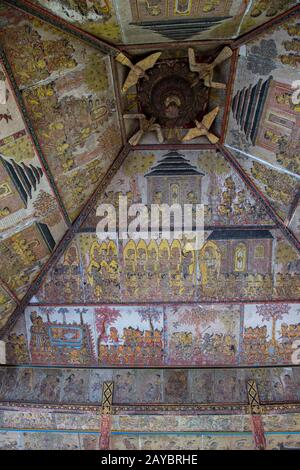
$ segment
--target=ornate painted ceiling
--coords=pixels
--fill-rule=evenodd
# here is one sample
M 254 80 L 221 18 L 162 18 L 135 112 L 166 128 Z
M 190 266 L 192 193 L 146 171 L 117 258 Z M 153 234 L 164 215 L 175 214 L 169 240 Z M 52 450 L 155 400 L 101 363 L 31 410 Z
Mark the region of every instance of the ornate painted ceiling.
M 94 1 L 60 0 L 0 0 L 0 336 L 6 341 L 8 369 L 0 367 L 0 448 L 33 448 L 35 439 L 23 433 L 28 427 L 26 405 L 38 408 L 31 429 L 40 433 L 39 447 L 94 448 L 108 445 L 104 419 L 102 442 L 90 416 L 101 405 L 101 389 L 114 382 L 110 447 L 119 449 L 176 448 L 253 448 L 252 434 L 256 403 L 249 404 L 252 385 L 260 397 L 266 441 L 255 442 L 256 447 L 300 446 L 300 375 L 293 356 L 295 340 L 300 339 L 300 113 L 300 10 L 299 1 L 239 0 L 100 0 Z M 134 204 L 204 204 L 206 242 L 199 252 L 185 250 L 186 241 L 176 238 L 176 229 L 170 241 L 97 239 L 97 208 L 101 202 L 118 206 L 121 194 Z M 158 433 L 161 409 L 170 421 L 161 444 Z M 68 405 L 76 403 L 85 413 L 71 422 Z M 9 407 L 13 402 L 23 414 L 18 423 Z M 74 430 L 64 444 L 58 431 L 63 429 Z M 38 429 L 53 429 L 51 443 Z M 53 410 L 53 403 L 65 411 L 65 420 Z M 176 404 L 177 415 L 170 413 L 170 405 Z M 194 410 L 200 411 L 193 421 L 189 417 Z M 279 415 L 279 403 L 284 403 L 283 414 Z

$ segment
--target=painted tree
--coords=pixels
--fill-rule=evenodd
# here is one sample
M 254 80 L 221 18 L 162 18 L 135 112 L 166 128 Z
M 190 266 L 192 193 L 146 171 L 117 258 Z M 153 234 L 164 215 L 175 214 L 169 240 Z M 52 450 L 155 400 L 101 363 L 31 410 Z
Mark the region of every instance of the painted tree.
M 287 242 L 285 241 L 281 241 L 277 244 L 276 255 L 276 261 L 278 264 L 282 264 L 286 267 L 286 271 L 288 271 L 288 264 L 298 259 L 298 255 L 294 248 Z
M 88 309 L 86 308 L 77 308 L 76 307 L 75 312 L 80 315 L 80 322 L 82 326 L 84 323 L 84 314 L 88 312 Z
M 274 348 L 276 345 L 276 321 L 283 319 L 283 316 L 289 313 L 290 306 L 286 304 L 263 304 L 261 305 L 257 305 L 257 313 L 266 321 L 272 321 L 272 335 L 271 344 Z
M 104 306 L 106 307 L 95 308 L 95 312 L 96 320 L 95 322 L 97 331 L 99 333 L 98 342 L 98 347 L 104 339 L 105 342 L 108 338 L 107 333 L 107 326 L 114 324 L 117 319 L 121 317 L 121 314 L 119 309 Z
M 216 317 L 216 313 L 212 310 L 208 311 L 202 307 L 198 306 L 199 307 L 186 309 L 180 317 L 180 324 L 184 325 L 188 325 L 192 326 L 195 333 L 195 337 L 198 339 L 201 339 L 202 335 L 209 328 L 207 328 L 211 323 L 215 321 Z
M 152 335 L 154 335 L 154 324 L 155 322 L 159 322 L 161 315 L 161 311 L 155 308 L 151 307 L 147 307 L 139 309 L 138 308 L 138 313 L 140 317 L 142 322 L 149 322 L 150 330 Z

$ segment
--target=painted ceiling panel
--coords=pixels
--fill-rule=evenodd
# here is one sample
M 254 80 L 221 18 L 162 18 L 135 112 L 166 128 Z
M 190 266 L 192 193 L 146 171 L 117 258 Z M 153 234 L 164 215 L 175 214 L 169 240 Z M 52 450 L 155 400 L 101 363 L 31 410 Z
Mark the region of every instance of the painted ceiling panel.
M 295 367 L 291 368 L 284 367 L 272 368 L 251 368 L 235 370 L 229 369 L 217 370 L 209 369 L 151 369 L 147 370 L 137 369 L 103 369 L 42 367 L 34 368 L 12 367 L 1 367 L 0 382 L 1 402 L 24 402 L 28 404 L 58 404 L 99 405 L 101 401 L 101 393 L 104 381 L 113 381 L 115 385 L 114 394 L 114 402 L 117 409 L 126 415 L 134 409 L 133 404 L 140 405 L 139 409 L 150 411 L 152 405 L 174 404 L 178 406 L 188 404 L 195 407 L 202 404 L 223 405 L 238 404 L 243 410 L 248 409 L 248 403 L 245 380 L 255 380 L 258 384 L 258 389 L 262 403 L 268 404 L 272 403 L 279 404 L 286 400 L 295 403 L 299 398 L 299 368 Z M 204 406 L 201 414 L 211 413 L 212 409 L 206 411 Z M 298 411 L 299 405 L 294 408 Z M 238 415 L 239 408 L 235 411 Z M 191 432 L 193 426 L 191 422 Z
M 127 366 L 159 367 L 242 366 L 292 365 L 293 343 L 298 337 L 298 326 L 300 322 L 300 304 L 275 303 L 263 304 L 220 304 L 214 305 L 186 303 L 166 306 L 152 305 L 125 305 L 109 304 L 93 306 L 47 307 L 31 306 L 26 309 L 24 322 L 20 321 L 16 328 L 9 334 L 7 343 L 9 363 L 29 363 L 41 365 L 78 366 L 129 367 Z
M 114 382 L 110 447 L 120 449 L 253 449 L 253 418 L 249 414 L 247 381 L 255 381 L 261 403 L 260 424 L 264 428 L 267 448 L 299 447 L 300 378 L 294 342 L 299 338 L 300 306 L 299 209 L 299 104 L 294 102 L 294 82 L 299 80 L 299 16 L 290 17 L 279 29 L 277 22 L 241 47 L 233 40 L 276 17 L 300 2 L 293 1 L 247 0 L 108 0 L 86 1 L 28 0 L 16 2 L 18 7 L 34 5 L 42 15 L 39 19 L 12 7 L 0 6 L 1 67 L 0 72 L 0 325 L 9 367 L 0 367 L 0 448 L 51 448 L 94 449 L 103 445 L 101 407 L 102 388 L 107 381 Z M 101 203 L 110 204 L 118 216 L 121 196 L 127 197 L 127 204 L 145 204 L 149 215 L 151 204 L 204 204 L 204 245 L 197 251 L 188 250 L 187 237 L 178 235 L 183 222 L 174 218 L 169 239 L 119 238 L 113 234 L 97 237 L 101 217 L 95 213 Z M 140 122 L 120 115 L 136 112 L 155 118 L 162 128 L 164 143 L 158 143 L 155 132 L 146 131 L 135 150 L 130 140 Z M 210 130 L 221 139 L 217 142 L 200 124 L 205 114 L 219 105 L 220 110 Z M 145 71 L 132 65 L 163 49 L 157 64 Z M 195 126 L 205 132 L 189 146 L 180 139 Z M 122 95 L 122 87 L 131 70 L 138 82 Z M 182 43 L 205 40 L 194 45 L 195 62 Z M 97 38 L 129 46 L 106 47 Z M 67 21 L 61 30 L 50 12 Z M 216 59 L 227 45 L 226 61 Z M 126 225 L 116 219 L 116 229 L 128 230 Z M 201 232 L 192 213 L 192 227 Z M 88 199 L 98 186 L 97 198 Z M 152 86 L 157 79 L 158 93 Z
M 82 1 L 33 0 L 29 3 L 37 4 L 81 29 L 109 42 L 114 43 L 136 44 L 170 42 L 176 40 L 195 40 L 235 38 L 263 24 L 297 4 L 298 0 L 153 0 L 102 0 L 90 2 Z
M 239 31 L 240 35 L 244 34 L 265 23 L 269 21 L 276 16 L 281 14 L 290 8 L 300 3 L 298 0 L 253 0 L 248 3 L 247 11 L 242 21 Z
M 238 162 L 269 201 L 272 206 L 280 217 L 284 220 L 288 217 L 294 201 L 297 196 L 300 186 L 300 176 L 292 176 L 273 166 L 267 165 L 263 161 L 247 157 L 240 153 L 234 152 Z
M 39 5 L 58 16 L 83 30 L 109 42 L 114 43 L 122 43 L 121 28 L 117 19 L 116 12 L 113 0 L 97 0 L 92 2 L 88 1 L 68 0 L 32 0 L 31 3 Z
M 1 189 L 0 202 L 0 239 L 4 239 L 33 222 L 47 223 L 56 242 L 61 239 L 66 229 L 59 205 L 45 174 L 37 153 L 26 127 L 14 97 L 13 91 L 5 76 L 3 67 L 0 63 L 0 72 L 5 88 L 5 103 L 0 105 L 1 120 L 0 137 L 0 185 Z
M 12 292 L 20 299 L 22 298 L 57 244 L 63 236 L 67 228 L 59 204 L 44 172 L 43 166 L 26 128 L 20 111 L 15 100 L 14 94 L 5 74 L 3 66 L 0 62 L 0 80 L 4 88 L 3 99 L 0 108 L 1 123 L 0 132 L 0 250 L 1 278 Z M 16 302 L 5 292 L 1 290 L 1 309 L 0 322 L 2 328 L 16 306 Z
M 16 306 L 16 304 L 15 300 L 10 297 L 6 290 L 1 287 L 0 288 L 0 327 L 3 327 L 13 312 Z
M 112 203 L 117 209 L 120 195 L 127 196 L 130 203 L 142 203 L 150 205 L 157 203 L 178 203 L 182 206 L 188 203 L 201 203 L 205 205 L 205 218 L 204 222 L 206 227 L 214 227 L 264 225 L 273 225 L 273 221 L 269 217 L 263 208 L 256 200 L 247 188 L 242 180 L 226 161 L 221 153 L 214 150 L 200 151 L 185 150 L 167 151 L 150 150 L 148 151 L 132 151 L 101 197 L 83 225 L 82 230 L 95 230 L 100 219 L 96 217 L 96 209 L 100 203 Z M 182 181 L 182 190 L 177 198 L 168 191 L 168 185 L 175 177 L 178 182 Z M 161 162 L 166 165 L 172 160 L 173 170 L 160 175 L 159 171 Z M 190 184 L 186 185 L 187 180 L 182 169 L 183 162 L 195 173 L 188 178 Z M 160 176 L 165 176 L 165 182 L 161 182 Z
M 274 28 L 264 34 L 260 38 L 250 42 L 241 48 L 234 87 L 227 138 L 226 143 L 230 149 L 237 149 L 249 155 L 267 162 L 299 177 L 300 171 L 300 157 L 299 136 L 300 110 L 297 96 L 297 84 L 299 80 L 299 49 L 300 17 L 296 16 L 293 20 L 288 21 L 279 28 Z
M 20 14 L 12 16 L 6 12 L 7 23 L 2 30 L 4 48 L 22 92 L 26 107 L 41 147 L 70 218 L 74 220 L 118 153 L 121 147 L 121 141 L 113 87 L 110 60 L 97 51 L 45 24 L 38 20 L 27 18 Z
M 1 278 L 16 295 L 20 299 L 24 296 L 27 290 L 36 277 L 43 266 L 50 256 L 55 247 L 56 242 L 47 224 L 37 222 L 7 238 L 0 242 L 0 259 L 1 265 L 6 267 L 1 272 Z
M 126 414 L 117 414 L 112 416 L 112 428 L 113 432 L 150 432 L 160 432 L 162 428 L 166 433 L 177 432 L 197 432 L 201 431 L 206 433 L 225 432 L 251 432 L 251 415 L 247 414 L 221 415 L 222 414 L 198 415 L 186 415 L 166 414 L 163 416 L 152 414 L 145 415 L 141 414 L 134 415 Z M 86 410 L 77 415 L 71 412 L 53 411 L 48 411 L 41 408 L 26 410 L 19 406 L 15 405 L 14 409 L 5 409 L 0 414 L 0 421 L 1 427 L 9 429 L 15 429 L 17 425 L 21 428 L 32 429 L 73 430 L 99 431 L 100 413 L 95 410 Z M 291 432 L 297 432 L 299 428 L 299 415 L 295 413 L 287 414 L 271 414 L 262 416 L 263 421 L 266 432 L 279 431 L 283 432 L 287 429 Z
M 154 297 L 158 301 L 211 301 L 254 300 L 297 299 L 299 295 L 299 257 L 296 250 L 284 239 L 279 231 L 262 229 L 237 231 L 229 229 L 207 231 L 205 244 L 200 253 L 189 255 L 184 251 L 184 243 L 178 239 L 163 242 L 138 240 L 130 242 L 109 240 L 100 243 L 96 235 L 87 233 L 77 236 L 77 245 L 82 261 L 79 263 L 78 251 L 69 251 L 56 267 L 51 270 L 36 296 L 36 300 L 43 303 L 73 304 L 85 302 L 89 303 L 108 302 L 151 302 Z
M 279 230 L 274 230 L 274 223 L 220 153 L 213 151 L 162 152 L 133 151 L 129 156 L 93 209 L 76 237 L 56 266 L 50 270 L 32 302 L 65 304 L 111 302 L 159 301 L 201 301 L 254 300 L 297 299 L 299 294 L 298 255 L 290 243 L 284 240 Z M 135 203 L 153 204 L 158 203 L 202 203 L 205 207 L 205 244 L 201 251 L 188 254 L 185 250 L 185 241 L 173 235 L 169 241 L 151 240 L 98 240 L 95 229 L 102 218 L 96 216 L 96 209 L 101 203 L 112 204 L 118 216 L 119 196 L 128 196 L 128 205 Z M 281 202 L 284 194 L 292 202 L 295 189 L 283 181 L 281 187 L 277 181 L 270 187 Z M 187 176 L 180 175 L 175 168 L 183 163 L 192 171 L 193 175 Z M 173 173 L 160 174 L 162 164 L 166 164 L 171 158 Z M 176 193 L 170 190 L 174 176 L 176 181 Z M 117 229 L 125 229 L 116 217 Z M 266 171 L 264 165 L 261 177 L 265 177 Z
M 114 413 L 111 419 L 112 425 L 110 446 L 119 450 L 148 449 L 253 449 L 252 418 L 249 414 L 244 380 L 256 380 L 259 384 L 259 392 L 264 402 L 265 411 L 261 417 L 266 439 L 267 448 L 280 449 L 299 446 L 299 414 L 274 411 L 277 402 L 281 410 L 283 400 L 297 400 L 299 387 L 299 376 L 297 368 L 242 369 L 238 372 L 231 370 L 215 371 L 209 370 L 131 370 L 103 370 L 48 368 L 3 368 L 0 372 L 0 392 L 2 398 L 0 416 L 0 445 L 2 449 L 99 449 L 99 423 L 103 422 L 99 410 L 103 382 L 109 380 L 115 383 L 115 398 Z M 176 403 L 171 412 L 168 403 Z M 228 414 L 228 410 L 233 404 L 234 411 Z M 208 404 L 207 397 L 214 401 Z M 53 403 L 57 409 L 50 409 Z M 298 406 L 293 405 L 295 412 Z M 222 414 L 217 414 L 218 408 Z M 140 409 L 136 414 L 135 408 Z

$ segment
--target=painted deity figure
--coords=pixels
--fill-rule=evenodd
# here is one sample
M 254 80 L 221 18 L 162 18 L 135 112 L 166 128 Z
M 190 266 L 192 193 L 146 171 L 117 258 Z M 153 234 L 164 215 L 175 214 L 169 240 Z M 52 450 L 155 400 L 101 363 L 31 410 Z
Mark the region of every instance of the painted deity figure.
M 51 356 L 51 348 L 48 330 L 47 325 L 43 321 L 42 317 L 38 315 L 35 310 L 31 315 L 31 323 L 32 323 L 30 331 L 31 336 L 30 343 L 30 348 L 33 359 L 34 357 L 38 361 L 41 355 L 45 357 Z
M 128 296 L 134 296 L 137 288 L 137 258 L 136 247 L 134 241 L 130 240 L 126 245 L 124 249 L 124 268 L 123 273 L 124 271 L 125 280 L 126 292 Z

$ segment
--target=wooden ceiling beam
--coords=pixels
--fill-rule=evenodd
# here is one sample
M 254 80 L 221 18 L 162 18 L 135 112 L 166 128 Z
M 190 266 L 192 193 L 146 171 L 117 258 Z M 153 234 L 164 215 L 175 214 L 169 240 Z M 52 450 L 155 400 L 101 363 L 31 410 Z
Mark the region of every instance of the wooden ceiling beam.
M 6 292 L 16 303 L 18 306 L 20 303 L 20 301 L 16 295 L 7 284 L 7 283 L 0 278 L 0 287 L 2 287 L 5 292 L 6 290 Z
M 139 151 L 143 150 L 148 151 L 162 150 L 166 151 L 171 150 L 186 150 L 184 151 L 193 150 L 213 150 L 215 149 L 215 145 L 207 143 L 192 144 L 176 143 L 169 143 L 171 144 L 165 143 L 167 144 L 146 144 L 133 146 L 132 149 L 133 151 L 137 150 Z
M 162 42 L 142 44 L 118 44 L 117 46 L 120 51 L 128 53 L 139 50 L 143 51 L 154 50 L 171 50 L 184 49 L 187 51 L 189 47 L 201 47 L 205 46 L 218 47 L 226 45 L 231 46 L 235 43 L 233 39 L 212 39 L 210 40 L 196 40 L 184 41 Z
M 121 95 L 120 88 L 121 90 L 121 85 L 120 85 L 118 73 L 116 61 L 111 56 L 110 60 L 112 73 L 116 104 L 118 114 L 118 118 L 120 127 L 122 142 L 124 146 L 127 142 L 127 136 L 125 124 L 123 116 L 123 108 Z
M 43 267 L 36 279 L 29 288 L 27 292 L 16 308 L 6 324 L 0 331 L 0 338 L 2 338 L 13 326 L 29 304 L 31 299 L 37 292 L 42 282 L 49 271 L 61 257 L 79 230 L 86 218 L 97 202 L 99 196 L 111 181 L 113 177 L 119 169 L 130 151 L 131 147 L 127 143 L 121 150 L 116 158 L 113 162 L 105 176 L 101 180 L 93 193 L 72 225 L 68 229 L 63 238 L 57 246 L 47 262 Z
M 228 126 L 230 113 L 230 109 L 234 87 L 236 75 L 239 55 L 237 49 L 235 49 L 232 56 L 231 60 L 229 77 L 227 86 L 226 91 L 226 98 L 224 111 L 224 115 L 222 125 L 220 141 L 221 145 L 225 142 Z

